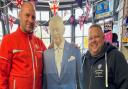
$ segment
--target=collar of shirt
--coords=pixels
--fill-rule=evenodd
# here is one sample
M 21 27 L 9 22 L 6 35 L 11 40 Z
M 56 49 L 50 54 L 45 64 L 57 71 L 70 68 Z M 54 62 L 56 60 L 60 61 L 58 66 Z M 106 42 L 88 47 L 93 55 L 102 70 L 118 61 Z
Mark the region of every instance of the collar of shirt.
M 55 43 L 54 46 L 55 51 L 56 50 L 60 50 L 64 48 L 65 39 L 64 41 L 64 38 L 59 46 L 58 47 Z

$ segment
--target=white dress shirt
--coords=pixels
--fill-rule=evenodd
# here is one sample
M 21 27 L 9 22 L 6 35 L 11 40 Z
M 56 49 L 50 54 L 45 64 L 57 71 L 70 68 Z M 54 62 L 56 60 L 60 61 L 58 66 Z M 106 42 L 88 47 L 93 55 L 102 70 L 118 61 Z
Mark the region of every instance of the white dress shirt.
M 54 45 L 55 53 L 55 61 L 58 72 L 59 78 L 60 76 L 61 70 L 62 56 L 63 56 L 64 44 L 65 41 L 63 39 L 61 43 L 58 47 L 55 43 Z

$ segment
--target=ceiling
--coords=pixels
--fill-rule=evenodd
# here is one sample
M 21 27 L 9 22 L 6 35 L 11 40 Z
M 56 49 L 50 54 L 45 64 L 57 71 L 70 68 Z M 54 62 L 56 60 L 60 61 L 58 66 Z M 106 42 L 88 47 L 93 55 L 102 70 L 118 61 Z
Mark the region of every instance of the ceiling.
M 77 2 L 76 4 L 76 0 L 58 0 L 59 2 L 59 8 L 60 10 L 65 9 L 69 9 L 78 7 Z M 54 1 L 52 0 L 38 0 L 36 4 L 37 10 L 49 10 L 49 1 Z M 83 4 L 84 2 L 86 0 L 83 0 Z
M 78 6 L 76 0 L 56 0 L 59 1 L 59 10 L 64 10 L 68 9 L 77 8 Z M 54 0 L 35 0 L 36 2 L 36 9 L 39 10 L 45 10 L 43 11 L 47 10 L 46 11 L 50 10 L 49 6 L 49 2 Z M 12 1 L 17 1 L 15 0 L 2 0 L 2 1 L 0 0 L 1 3 L 2 3 L 1 5 L 2 7 L 4 5 L 2 2 L 3 2 L 7 3 L 6 4 Z M 16 6 L 12 4 L 13 5 L 9 5 L 10 8 L 18 8 Z M 82 0 L 83 6 L 84 6 L 86 0 Z M 26 1 L 32 1 L 30 0 L 23 0 Z

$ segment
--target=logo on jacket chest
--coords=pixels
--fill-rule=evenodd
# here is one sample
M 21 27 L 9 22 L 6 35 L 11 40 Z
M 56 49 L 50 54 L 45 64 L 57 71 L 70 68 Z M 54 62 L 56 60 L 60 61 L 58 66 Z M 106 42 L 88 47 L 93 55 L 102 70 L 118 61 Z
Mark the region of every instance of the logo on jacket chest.
M 95 78 L 103 77 L 103 71 L 104 73 L 103 66 L 102 64 L 98 64 L 96 68 L 94 74 L 95 72 Z
M 40 48 L 39 47 L 36 43 L 35 45 L 35 48 L 36 50 Z

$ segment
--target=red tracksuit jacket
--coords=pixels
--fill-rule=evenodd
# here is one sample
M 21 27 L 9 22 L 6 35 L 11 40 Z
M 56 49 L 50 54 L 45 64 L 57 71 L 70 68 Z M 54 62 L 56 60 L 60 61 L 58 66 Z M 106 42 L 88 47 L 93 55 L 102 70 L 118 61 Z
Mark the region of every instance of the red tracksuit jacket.
M 20 27 L 18 27 L 17 31 L 11 34 L 4 36 L 0 47 L 0 89 L 42 89 L 42 67 L 43 69 L 42 60 L 42 55 L 44 50 L 46 50 L 46 48 L 42 41 L 38 38 L 33 35 L 34 34 L 29 35 L 21 31 Z

